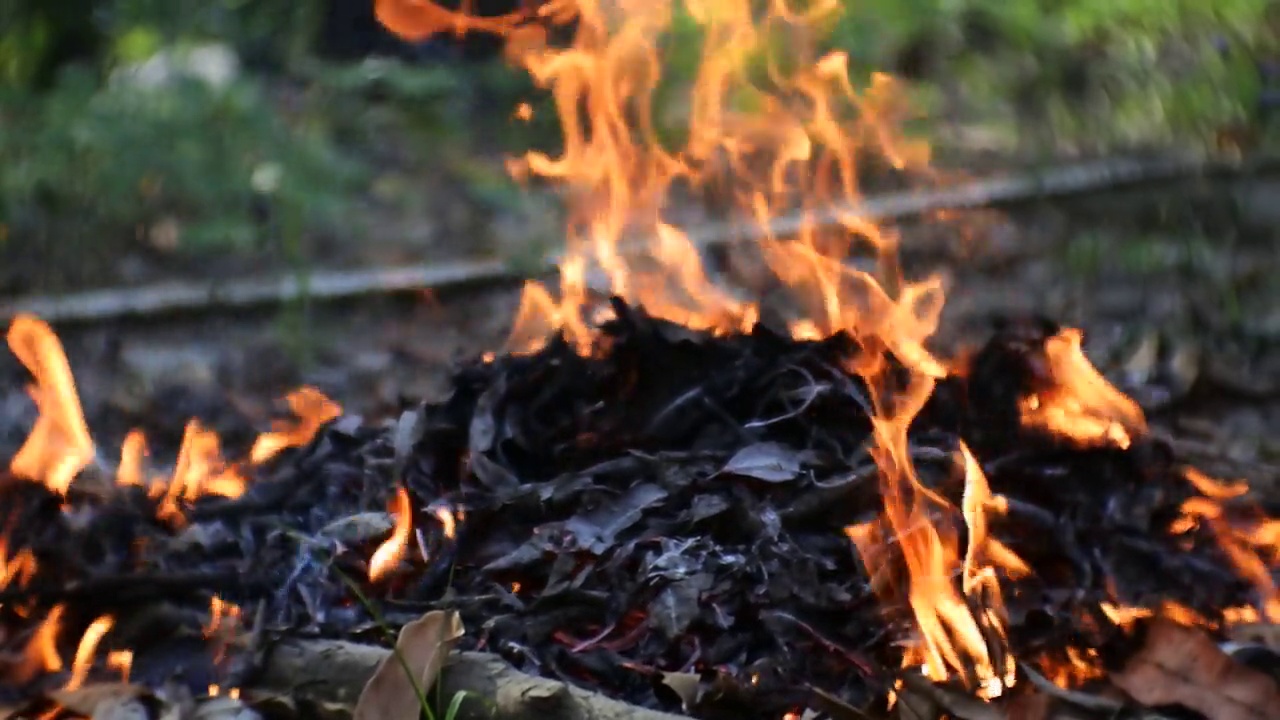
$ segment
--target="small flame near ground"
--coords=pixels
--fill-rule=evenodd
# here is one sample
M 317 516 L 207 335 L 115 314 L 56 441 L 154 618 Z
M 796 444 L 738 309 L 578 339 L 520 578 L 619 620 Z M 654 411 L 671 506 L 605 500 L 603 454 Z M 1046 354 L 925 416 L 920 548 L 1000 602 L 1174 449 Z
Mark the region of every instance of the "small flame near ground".
M 907 280 L 899 270 L 897 234 L 859 215 L 859 166 L 869 158 L 919 178 L 932 178 L 928 147 L 901 131 L 911 111 L 901 86 L 882 72 L 855 81 L 843 52 L 821 50 L 823 32 L 838 16 L 840 1 L 658 0 L 549 0 L 535 10 L 482 18 L 439 7 L 428 0 L 375 0 L 382 24 L 408 38 L 420 40 L 436 33 L 482 31 L 506 36 L 508 57 L 552 93 L 565 143 L 561 156 L 530 152 L 508 164 L 515 177 L 549 180 L 567 191 L 569 218 L 558 295 L 538 283 L 527 284 L 508 345 L 512 352 L 534 351 L 557 331 L 584 353 L 593 352 L 594 326 L 608 314 L 591 300 L 598 276 L 607 290 L 659 317 L 718 334 L 751 329 L 760 318 L 760 308 L 708 279 L 690 236 L 664 216 L 675 188 L 714 189 L 730 197 L 763 238 L 755 248 L 774 276 L 789 288 L 796 310 L 788 320 L 792 336 L 807 340 L 847 331 L 864 349 L 846 368 L 866 381 L 872 403 L 872 435 L 884 508 L 877 520 L 845 529 L 888 607 L 906 605 L 914 618 L 914 634 L 907 639 L 902 664 L 937 680 L 959 678 L 985 699 L 998 696 L 1016 681 L 998 580 L 1034 571 L 986 532 L 990 520 L 1004 512 L 1008 502 L 991 492 L 981 467 L 966 446 L 954 458 L 965 488 L 958 508 L 920 482 L 908 451 L 907 430 L 950 366 L 927 349 L 945 301 L 940 277 Z M 69 365 L 55 333 L 36 317 L 18 316 L 8 330 L 9 345 L 35 378 L 29 389 L 41 415 L 9 468 L 63 496 L 87 467 L 106 468 L 87 429 Z M 1080 331 L 1067 329 L 1047 343 L 1044 386 L 1021 400 L 1023 422 L 1076 443 L 1127 447 L 1147 429 L 1138 405 L 1111 386 L 1083 356 Z M 114 472 L 117 484 L 142 486 L 158 501 L 161 518 L 181 525 L 184 507 L 203 494 L 238 496 L 246 487 L 245 465 L 224 459 L 217 435 L 193 419 L 187 424 L 177 463 L 168 475 L 151 469 L 142 432 L 129 433 Z M 1228 621 L 1280 620 L 1280 602 L 1268 571 L 1280 558 L 1280 525 L 1270 519 L 1228 519 L 1221 503 L 1248 490 L 1242 483 L 1222 483 L 1188 470 L 1187 481 L 1208 497 L 1188 501 L 1174 530 L 1208 525 L 1242 575 L 1256 582 L 1259 607 L 1227 609 Z M 654 105 L 663 94 L 661 53 L 676 32 L 693 32 L 701 47 L 700 63 L 689 92 L 659 109 L 677 108 L 688 116 L 681 142 L 662 141 Z M 317 391 L 304 387 L 287 398 L 298 421 L 275 426 L 252 446 L 247 466 L 265 462 L 287 447 L 303 444 L 342 410 Z M 65 608 L 56 605 L 36 628 L 11 678 L 27 679 L 66 667 L 57 648 Z M 401 487 L 391 503 L 394 531 L 369 559 L 369 580 L 384 581 L 403 560 L 413 531 L 413 505 Z M 113 621 L 107 616 L 92 623 L 76 647 L 69 683 L 79 684 Z M 0 544 L 0 586 L 26 582 L 37 569 L 36 558 Z M 1097 657 L 1086 647 L 1048 673 L 1066 684 L 1097 673 Z M 1117 603 L 1099 608 L 1122 626 L 1152 612 Z M 552 47 L 545 27 L 574 21 L 576 29 L 568 46 Z M 208 633 L 217 636 L 236 612 L 215 598 Z M 432 509 L 447 538 L 464 519 L 460 510 Z M 1158 613 L 1190 623 L 1212 624 L 1189 609 L 1169 605 Z M 800 213 L 782 238 L 770 221 L 782 212 Z M 891 547 L 906 564 L 906 578 L 887 575 Z M 109 651 L 107 664 L 127 673 L 133 656 Z M 835 224 L 815 217 L 840 208 Z M 909 371 L 895 373 L 890 355 Z
M 40 413 L 30 434 L 9 465 L 11 474 L 39 482 L 65 497 L 79 474 L 95 464 L 110 476 L 112 471 L 101 459 L 88 430 L 69 364 L 57 335 L 44 321 L 22 314 L 13 320 L 6 335 L 11 349 L 35 379 L 28 389 Z M 137 429 L 126 434 L 114 473 L 115 484 L 145 487 L 157 504 L 157 516 L 178 526 L 184 523 L 183 509 L 202 495 L 240 496 L 246 489 L 245 465 L 225 460 L 218 435 L 193 418 L 187 425 L 172 473 L 156 473 L 149 467 L 146 437 Z M 280 421 L 256 439 L 246 465 L 262 465 L 283 450 L 309 443 L 322 425 L 341 415 L 341 408 L 314 388 L 305 387 L 288 394 L 286 401 L 296 417 L 292 422 Z M 0 664 L 0 675 L 18 684 L 44 674 L 61 672 L 66 667 L 58 647 L 66 607 L 55 605 L 31 634 L 20 660 L 14 665 Z M 65 689 L 75 689 L 85 683 L 101 643 L 116 621 L 109 615 L 92 621 L 76 645 Z M 0 538 L 0 591 L 14 584 L 23 588 L 39 569 L 37 558 L 26 548 L 10 551 L 8 535 L 15 517 Z M 228 641 L 225 637 L 239 617 L 239 609 L 215 596 L 211 604 L 211 621 L 205 636 L 221 640 L 215 649 L 220 655 Z M 132 664 L 133 654 L 127 649 L 106 652 L 106 664 L 127 680 Z M 7 609 L 26 615 L 30 609 L 16 606 Z

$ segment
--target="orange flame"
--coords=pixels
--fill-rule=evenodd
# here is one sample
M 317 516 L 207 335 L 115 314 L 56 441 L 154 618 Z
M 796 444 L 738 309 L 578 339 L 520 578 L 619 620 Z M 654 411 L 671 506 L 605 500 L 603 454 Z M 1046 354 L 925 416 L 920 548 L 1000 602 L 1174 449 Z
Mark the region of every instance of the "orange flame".
M 142 431 L 135 429 L 128 432 L 122 443 L 120 463 L 117 468 L 116 479 L 117 484 L 143 486 L 147 484 L 144 479 L 144 466 L 147 453 L 146 439 Z
M 604 317 L 588 300 L 597 285 L 658 317 L 717 333 L 750 329 L 760 310 L 706 277 L 695 241 L 665 217 L 667 200 L 677 186 L 724 187 L 762 239 L 759 248 L 769 270 L 789 288 L 799 312 L 789 320 L 793 336 L 807 338 L 849 331 L 869 350 L 849 364 L 873 389 L 873 453 L 880 469 L 885 511 L 881 522 L 848 530 L 870 568 L 886 531 L 898 538 L 909 574 L 905 592 L 923 636 L 907 656 L 939 679 L 953 672 L 975 676 L 990 696 L 1012 680 L 992 563 L 1014 572 L 1028 571 L 1012 552 L 985 537 L 984 513 L 997 507 L 975 462 L 966 461 L 967 505 L 962 513 L 919 483 L 908 452 L 907 429 L 947 369 L 925 346 L 938 324 L 944 298 L 939 277 L 909 283 L 898 270 L 897 235 L 868 221 L 859 211 L 858 161 L 868 149 L 902 171 L 928 172 L 929 148 L 899 132 L 909 109 L 895 80 L 874 73 L 868 88 L 856 88 L 843 52 L 823 52 L 821 31 L 841 8 L 835 0 L 793 6 L 784 0 L 756 4 L 747 0 L 553 0 L 538 13 L 547 22 L 576 21 L 572 43 L 552 48 L 543 29 L 517 14 L 497 19 L 467 18 L 425 0 L 378 0 L 378 17 L 393 31 L 413 39 L 448 30 L 480 27 L 507 37 L 507 55 L 526 67 L 536 84 L 551 90 L 565 142 L 559 157 L 533 151 L 508 164 L 516 178 L 535 176 L 563 185 L 568 197 L 567 253 L 560 265 L 559 298 L 537 283 L 527 284 L 508 347 L 534 350 L 557 330 L 582 353 L 591 351 L 594 324 Z M 687 114 L 687 131 L 680 147 L 662 141 L 653 102 L 666 92 L 659 53 L 676 22 L 696 33 L 702 57 L 685 102 L 663 102 Z M 401 552 L 409 526 L 397 524 L 397 534 L 378 550 L 370 574 L 385 572 L 385 559 Z M 975 523 L 962 561 L 958 533 L 934 515 Z M 904 387 L 889 387 L 897 377 L 890 356 L 910 372 Z M 774 216 L 785 209 L 800 220 L 776 224 Z M 893 588 L 893 577 L 877 578 L 880 589 Z M 870 262 L 854 267 L 850 256 L 862 256 Z M 949 579 L 963 573 L 962 588 Z
M 28 315 L 18 315 L 12 320 L 7 337 L 9 347 L 34 377 L 35 381 L 28 389 L 39 411 L 39 416 L 26 441 L 11 461 L 10 470 L 16 475 L 42 482 L 56 493 L 65 494 L 78 473 L 94 461 L 96 450 L 85 421 L 71 371 L 59 340 L 47 323 Z
M 1181 506 L 1181 516 L 1170 528 L 1175 532 L 1183 532 L 1203 523 L 1210 529 L 1217 543 L 1239 575 L 1252 583 L 1259 596 L 1259 614 L 1269 622 L 1280 622 L 1280 589 L 1272 576 L 1272 568 L 1280 557 L 1280 521 L 1267 519 L 1254 521 L 1243 526 L 1228 519 L 1220 500 L 1236 498 L 1247 492 L 1247 484 L 1216 481 L 1193 469 L 1185 469 L 1184 476 L 1192 486 L 1203 493 L 1204 497 L 1189 497 Z
M 36 559 L 29 549 L 23 548 L 9 558 L 8 538 L 0 534 L 0 589 L 4 589 L 12 582 L 17 581 L 20 587 L 24 587 L 34 574 L 37 567 Z
M 114 624 L 114 619 L 110 616 L 102 616 L 92 622 L 86 630 L 79 643 L 75 653 L 72 669 L 72 674 L 64 689 L 69 690 L 74 690 L 82 686 L 93 664 L 93 657 L 101 640 Z
M 1082 334 L 1078 329 L 1067 328 L 1046 341 L 1045 350 L 1053 385 L 1024 399 L 1022 406 L 1023 424 L 1048 430 L 1055 434 L 1084 443 L 1105 442 L 1127 449 L 1134 434 L 1145 434 L 1147 430 L 1145 418 L 1137 403 L 1119 391 L 1104 378 L 1085 357 L 1081 348 Z
M 133 656 L 133 652 L 130 650 L 109 651 L 107 658 L 107 666 L 120 672 L 122 682 L 128 683 L 131 671 Z
M 394 516 L 395 522 L 392 535 L 376 549 L 370 560 L 368 574 L 369 579 L 375 582 L 386 576 L 404 557 L 412 529 L 412 510 L 410 497 L 404 487 L 399 487 L 389 510 Z
M 245 481 L 234 467 L 227 467 L 222 457 L 219 437 L 215 432 L 205 429 L 198 420 L 192 419 L 187 423 L 173 474 L 167 489 L 162 514 L 169 516 L 178 515 L 177 502 L 181 499 L 189 502 L 204 494 L 216 494 L 229 497 L 239 497 L 245 491 Z
M 261 464 L 286 448 L 302 446 L 311 441 L 322 425 L 340 416 L 343 408 L 313 387 L 302 387 L 290 393 L 286 399 L 291 410 L 298 420 L 294 423 L 282 422 L 273 423 L 272 431 L 259 435 L 250 452 L 250 461 L 255 464 Z
M 65 609 L 64 605 L 55 605 L 36 628 L 28 642 L 18 663 L 9 673 L 9 679 L 18 684 L 22 684 L 43 673 L 60 672 L 64 666 L 57 648 L 58 635 L 61 629 L 62 616 Z

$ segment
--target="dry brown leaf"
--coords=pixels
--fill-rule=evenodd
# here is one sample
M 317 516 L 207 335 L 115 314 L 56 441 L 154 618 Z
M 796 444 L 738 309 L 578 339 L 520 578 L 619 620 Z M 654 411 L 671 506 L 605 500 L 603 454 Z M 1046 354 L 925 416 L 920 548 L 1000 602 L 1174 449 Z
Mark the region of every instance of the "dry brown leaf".
M 1165 620 L 1156 620 L 1149 625 L 1144 645 L 1126 664 L 1122 671 L 1111 676 L 1111 681 L 1139 702 L 1148 705 L 1179 705 L 1198 712 L 1210 720 L 1268 720 L 1275 717 L 1276 708 L 1280 708 L 1280 689 L 1272 678 L 1240 663 L 1223 653 L 1207 634 L 1200 630 Z
M 353 720 L 417 720 L 422 711 L 418 690 L 424 695 L 429 692 L 456 641 L 463 636 L 464 630 L 459 614 L 455 611 L 431 611 L 400 629 L 394 652 L 380 663 L 362 691 L 353 714 Z

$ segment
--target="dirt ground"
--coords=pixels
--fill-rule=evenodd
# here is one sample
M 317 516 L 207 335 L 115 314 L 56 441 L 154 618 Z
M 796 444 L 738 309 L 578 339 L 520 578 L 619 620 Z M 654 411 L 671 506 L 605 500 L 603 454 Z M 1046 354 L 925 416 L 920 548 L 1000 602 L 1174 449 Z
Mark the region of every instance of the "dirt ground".
M 1271 280 L 1280 267 L 1276 238 L 1280 222 L 1262 213 L 1267 187 L 1253 181 L 1239 186 L 1180 185 L 936 219 L 904 227 L 907 271 L 941 270 L 948 285 L 948 302 L 938 340 L 944 349 L 983 341 L 995 316 L 1035 313 L 1084 329 L 1089 358 L 1147 409 L 1154 431 L 1173 438 L 1179 454 L 1213 474 L 1248 478 L 1259 486 L 1280 488 L 1280 442 L 1271 431 L 1280 421 L 1280 291 Z M 59 328 L 99 450 L 110 459 L 128 428 L 143 427 L 155 448 L 176 448 L 186 419 L 196 416 L 222 433 L 229 452 L 246 447 L 291 387 L 313 384 L 354 412 L 370 418 L 386 417 L 415 402 L 447 393 L 450 366 L 484 351 L 500 349 L 518 301 L 519 288 L 510 286 L 316 305 L 309 320 L 310 362 L 299 362 L 275 311 Z M 25 371 L 7 352 L 0 359 L 0 457 L 8 457 L 20 444 L 35 412 L 24 391 Z

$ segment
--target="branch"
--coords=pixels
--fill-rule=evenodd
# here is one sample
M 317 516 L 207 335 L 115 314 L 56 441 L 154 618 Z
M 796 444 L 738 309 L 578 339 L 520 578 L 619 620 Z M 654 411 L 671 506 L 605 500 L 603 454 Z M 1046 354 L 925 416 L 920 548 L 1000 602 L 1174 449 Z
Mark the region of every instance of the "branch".
M 428 265 L 311 272 L 305 287 L 295 275 L 204 282 L 174 281 L 133 288 L 111 288 L 57 296 L 35 296 L 0 302 L 0 319 L 6 321 L 19 313 L 32 313 L 52 323 L 94 322 L 134 316 L 146 317 L 186 311 L 204 312 L 284 303 L 304 296 L 318 300 L 332 300 L 378 294 L 518 281 L 525 277 L 516 268 L 498 259 L 433 263 Z M 882 221 L 908 218 L 938 211 L 985 207 L 1218 173 L 1240 174 L 1265 172 L 1280 166 L 1280 158 L 1262 158 L 1243 166 L 1189 156 L 1148 159 L 1107 159 L 1005 177 L 974 181 L 932 191 L 891 193 L 869 198 L 856 205 L 833 205 L 817 212 L 785 214 L 771 221 L 766 228 L 743 220 L 715 223 L 691 230 L 689 238 L 701 250 L 726 244 L 792 235 L 805 223 L 829 226 L 851 217 Z M 563 256 L 559 252 L 540 257 L 532 276 L 553 274 Z
M 446 706 L 459 691 L 468 694 L 456 719 L 461 720 L 632 720 L 688 720 L 680 716 L 630 705 L 558 681 L 531 676 L 516 670 L 495 655 L 475 652 L 459 652 L 450 657 L 431 696 L 438 694 Z M 264 671 L 251 685 L 319 702 L 353 705 L 376 667 L 390 653 L 389 649 L 343 641 L 315 640 L 283 640 L 272 648 L 266 659 Z

